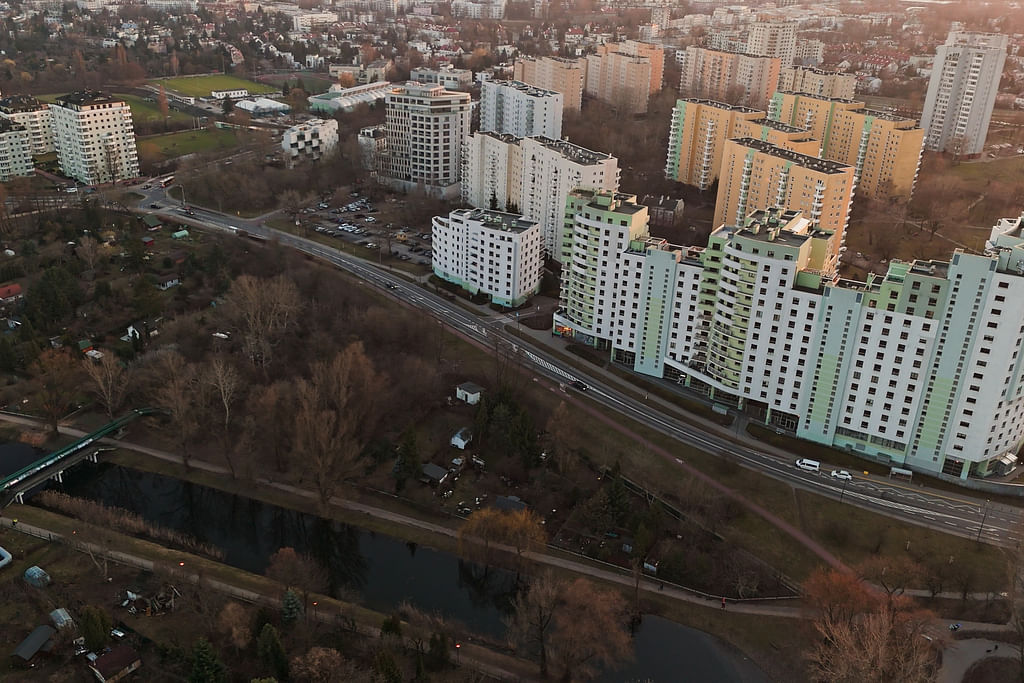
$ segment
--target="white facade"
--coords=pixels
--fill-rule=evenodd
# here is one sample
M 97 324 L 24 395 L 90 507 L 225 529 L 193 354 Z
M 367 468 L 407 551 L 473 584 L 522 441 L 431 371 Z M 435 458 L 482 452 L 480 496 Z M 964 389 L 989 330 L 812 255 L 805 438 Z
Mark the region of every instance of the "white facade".
M 539 290 L 543 263 L 540 229 L 536 222 L 526 220 L 515 214 L 479 209 L 456 209 L 446 217 L 440 216 L 433 218 L 432 237 L 432 265 L 434 273 L 444 280 L 455 283 L 474 294 L 483 293 L 490 297 L 492 302 L 507 307 L 519 306 Z
M 336 13 L 324 12 L 313 12 L 300 14 L 293 16 L 293 29 L 297 32 L 306 33 L 323 28 L 329 27 L 338 22 L 338 16 Z
M 409 82 L 404 85 L 393 87 L 386 97 L 386 118 L 387 148 L 381 160 L 381 176 L 390 180 L 395 185 L 408 190 L 420 187 L 427 191 L 447 197 L 458 196 L 462 162 L 462 147 L 470 127 L 471 100 L 468 93 L 447 91 L 442 87 Z
M 473 75 L 470 69 L 457 69 L 449 65 L 436 68 L 418 67 L 411 70 L 409 80 L 424 84 L 439 85 L 450 90 L 458 90 L 470 87 L 473 82 Z
M 6 182 L 16 177 L 30 176 L 33 172 L 33 162 L 31 146 L 31 138 L 27 129 L 21 125 L 4 119 L 0 119 L 0 182 Z
M 755 22 L 749 28 L 746 52 L 754 55 L 779 58 L 783 67 L 789 66 L 794 63 L 796 48 L 796 22 L 769 21 L 767 22 Z
M 211 91 L 210 96 L 212 99 L 223 100 L 227 98 L 234 99 L 246 98 L 249 97 L 249 91 L 246 89 L 231 89 L 227 90 L 219 90 Z
M 379 160 L 383 157 L 387 144 L 386 132 L 383 125 L 365 127 L 361 129 L 358 136 L 358 142 L 361 153 L 361 164 L 364 169 L 371 171 L 372 176 L 377 174 Z
M 514 135 L 519 137 L 542 136 L 556 140 L 561 138 L 563 97 L 561 93 L 532 86 L 516 81 L 490 81 L 482 83 L 480 107 L 480 130 L 484 132 L 494 132 Z
M 1008 37 L 1000 34 L 953 32 L 949 34 L 945 44 L 937 48 L 920 125 L 925 129 L 925 148 L 934 151 L 943 151 L 966 155 L 980 154 L 983 150 L 1007 52 Z
M 521 213 L 525 218 L 539 223 L 543 232 L 544 249 L 551 258 L 562 260 L 565 202 L 570 193 L 579 189 L 616 191 L 619 183 L 619 170 L 616 157 L 591 151 L 568 142 L 540 137 L 518 138 L 514 136 L 477 132 L 468 139 L 465 152 L 462 199 L 467 203 L 484 209 L 494 205 L 501 209 Z
M 29 132 L 31 155 L 43 155 L 54 151 L 53 118 L 49 106 L 45 103 L 41 103 L 33 97 L 25 95 L 17 95 L 0 100 L 0 117 L 22 126 Z
M 291 127 L 284 131 L 281 145 L 289 164 L 293 165 L 302 159 L 313 160 L 318 160 L 333 153 L 338 145 L 338 122 L 333 119 L 312 119 L 304 123 Z
M 95 184 L 139 177 L 139 166 L 131 110 L 127 103 L 104 93 L 92 91 L 81 91 L 58 98 L 50 107 L 53 116 L 54 138 L 59 163 L 63 173 L 85 184 Z

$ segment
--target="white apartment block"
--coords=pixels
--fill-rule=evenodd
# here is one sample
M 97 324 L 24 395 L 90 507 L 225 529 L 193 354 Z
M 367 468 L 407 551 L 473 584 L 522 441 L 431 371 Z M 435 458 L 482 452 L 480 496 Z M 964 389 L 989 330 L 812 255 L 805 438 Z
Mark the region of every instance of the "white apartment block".
M 339 138 L 338 133 L 338 122 L 334 119 L 312 119 L 304 123 L 288 128 L 282 135 L 281 145 L 289 167 L 303 160 L 318 160 L 333 153 L 337 147 Z
M 980 154 L 983 150 L 1007 52 L 1008 39 L 1006 35 L 987 33 L 971 33 L 954 31 L 949 33 L 945 44 L 937 48 L 920 125 L 925 129 L 925 149 L 970 156 Z
M 561 139 L 563 96 L 557 92 L 532 86 L 516 81 L 487 81 L 482 84 L 480 106 L 480 131 L 514 135 L 519 137 L 542 136 L 553 139 Z
M 419 189 L 448 198 L 458 196 L 462 162 L 462 148 L 470 127 L 471 100 L 468 93 L 447 91 L 443 86 L 411 82 L 391 88 L 386 98 L 385 130 L 387 135 L 386 149 L 380 159 L 380 178 L 394 186 L 407 190 Z
M 471 19 L 486 19 L 499 20 L 504 17 L 505 9 L 505 0 L 454 0 L 451 4 L 451 9 L 453 17 L 461 17 Z
M 999 221 L 982 256 L 956 250 L 949 261 L 892 262 L 884 275 L 871 274 L 864 282 L 841 279 L 827 263 L 835 235 L 814 229 L 799 211 L 756 211 L 740 225 L 723 225 L 710 236 L 706 248 L 679 248 L 647 235 L 646 218 L 634 213 L 628 198 L 579 193 L 570 197 L 566 219 L 572 230 L 571 258 L 563 272 L 561 304 L 552 331 L 608 351 L 611 358 L 639 372 L 676 381 L 723 404 L 801 437 L 896 466 L 952 477 L 984 476 L 998 470 L 1000 461 L 1024 447 L 1024 309 L 1017 304 L 1024 296 L 1024 217 Z
M 450 90 L 460 90 L 470 88 L 473 82 L 473 75 L 470 69 L 457 69 L 448 64 L 439 68 L 419 67 L 412 69 L 410 73 L 410 80 L 423 84 L 438 85 Z
M 22 177 L 32 175 L 34 167 L 31 146 L 31 138 L 29 132 L 24 126 L 6 119 L 0 118 L 0 182 L 6 182 L 16 177 Z
M 438 216 L 433 219 L 432 232 L 432 269 L 439 278 L 455 283 L 473 294 L 481 293 L 490 297 L 492 303 L 507 307 L 518 307 L 539 291 L 543 264 L 542 237 L 539 225 L 516 214 L 474 208 L 453 210 L 447 217 Z
M 293 30 L 300 33 L 307 33 L 332 26 L 334 24 L 338 23 L 338 14 L 329 12 L 310 12 L 295 15 L 292 17 L 293 23 Z
M 478 132 L 469 137 L 465 150 L 462 196 L 464 202 L 482 208 L 495 208 L 519 213 L 540 225 L 543 236 L 543 248 L 549 257 L 561 261 L 565 225 L 564 216 L 566 199 L 573 190 L 618 190 L 619 170 L 616 158 L 604 153 L 594 152 L 568 142 L 541 137 L 518 138 L 514 136 Z
M 31 155 L 43 155 L 54 151 L 53 118 L 48 104 L 41 102 L 29 95 L 15 95 L 0 100 L 0 117 L 22 126 L 29 132 Z
M 110 95 L 94 91 L 81 91 L 58 98 L 50 107 L 53 118 L 54 140 L 60 166 L 65 175 L 88 185 L 139 177 L 139 166 L 131 110 L 127 103 Z
M 746 52 L 754 55 L 779 58 L 782 66 L 789 66 L 794 63 L 796 48 L 796 22 L 778 21 L 754 22 L 749 28 Z

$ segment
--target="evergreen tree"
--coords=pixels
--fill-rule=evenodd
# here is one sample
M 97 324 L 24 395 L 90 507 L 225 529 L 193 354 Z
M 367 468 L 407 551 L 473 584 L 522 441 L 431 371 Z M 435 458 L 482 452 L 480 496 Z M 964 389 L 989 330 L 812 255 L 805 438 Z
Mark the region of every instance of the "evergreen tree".
M 282 619 L 286 624 L 290 625 L 297 621 L 303 612 L 303 606 L 301 600 L 295 592 L 289 589 L 285 593 L 282 600 Z
M 191 653 L 192 669 L 188 679 L 189 683 L 226 683 L 228 679 L 227 671 L 213 647 L 206 638 L 200 638 L 194 645 Z
M 388 651 L 381 649 L 377 653 L 374 659 L 373 669 L 383 683 L 402 683 L 402 673 L 394 658 Z
M 280 680 L 284 680 L 288 675 L 289 664 L 287 655 L 281 642 L 277 629 L 272 624 L 265 624 L 260 632 L 257 642 L 257 652 L 262 665 Z
M 414 433 L 410 430 L 405 435 L 399 446 L 394 471 L 396 491 L 401 491 L 404 487 L 407 480 L 418 476 L 421 466 L 418 449 Z M 2 361 L 2 354 L 0 354 L 0 361 Z
M 81 634 L 85 639 L 86 646 L 92 651 L 99 651 L 108 643 L 111 626 L 111 618 L 105 610 L 96 606 L 88 605 L 80 612 L 78 625 Z
M 429 671 L 439 671 L 443 669 L 448 665 L 449 657 L 448 639 L 445 634 L 436 632 L 431 635 L 426 656 L 426 665 Z

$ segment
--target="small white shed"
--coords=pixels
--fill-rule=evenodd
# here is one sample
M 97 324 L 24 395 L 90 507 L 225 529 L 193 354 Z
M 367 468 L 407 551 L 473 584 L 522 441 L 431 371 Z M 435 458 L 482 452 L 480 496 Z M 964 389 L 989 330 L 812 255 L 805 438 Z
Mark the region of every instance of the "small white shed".
M 474 405 L 478 404 L 484 391 L 484 388 L 472 382 L 466 382 L 457 386 L 456 391 L 456 398 L 470 405 Z
M 472 431 L 468 426 L 460 430 L 451 437 L 451 445 L 463 451 L 472 440 Z

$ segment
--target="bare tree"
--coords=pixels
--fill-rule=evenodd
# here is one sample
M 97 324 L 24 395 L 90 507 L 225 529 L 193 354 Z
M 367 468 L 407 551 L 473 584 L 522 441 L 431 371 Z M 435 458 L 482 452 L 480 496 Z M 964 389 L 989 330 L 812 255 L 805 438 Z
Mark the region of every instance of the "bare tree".
M 251 626 L 251 618 L 247 608 L 236 602 L 228 602 L 220 612 L 217 618 L 217 630 L 227 638 L 236 651 L 240 651 L 246 648 L 252 640 Z
M 271 361 L 273 348 L 292 326 L 301 307 L 301 299 L 293 281 L 283 275 L 268 279 L 260 279 L 244 274 L 232 282 L 229 298 L 237 323 L 242 330 L 245 351 L 251 362 L 258 367 L 266 367 Z
M 58 422 L 73 406 L 78 387 L 79 366 L 66 349 L 48 349 L 41 353 L 32 367 L 32 376 L 39 386 L 38 399 L 40 408 L 48 423 L 53 434 L 58 434 Z
M 191 448 L 195 437 L 199 434 L 205 412 L 206 395 L 204 391 L 205 385 L 201 382 L 195 365 L 187 362 L 180 354 L 174 351 L 166 351 L 159 355 L 154 373 L 151 397 L 154 405 L 160 408 L 169 416 L 174 438 L 184 463 L 188 468 L 191 455 Z
M 919 564 L 904 554 L 890 557 L 882 556 L 872 556 L 859 563 L 856 568 L 858 574 L 865 580 L 880 586 L 891 601 L 894 597 L 902 595 L 906 588 L 910 585 L 917 584 L 925 572 Z
M 586 579 L 578 578 L 561 592 L 561 602 L 554 616 L 555 630 L 550 641 L 552 658 L 558 664 L 563 681 L 591 679 L 600 669 L 609 667 L 629 657 L 631 652 L 631 642 L 627 628 L 627 608 L 624 600 L 616 591 L 599 589 Z
M 75 249 L 75 253 L 85 264 L 89 270 L 94 270 L 102 257 L 101 247 L 98 241 L 91 236 L 87 235 L 81 238 Z
M 511 615 L 508 626 L 508 639 L 513 647 L 527 648 L 531 653 L 536 653 L 539 659 L 541 677 L 548 676 L 548 661 L 549 643 L 554 625 L 554 618 L 559 599 L 566 586 L 564 582 L 557 580 L 549 571 L 538 576 L 530 585 L 528 589 L 519 593 L 513 602 Z
M 84 360 L 83 366 L 92 386 L 92 392 L 103 407 L 108 419 L 113 420 L 116 413 L 120 411 L 130 387 L 132 379 L 132 372 L 111 353 L 107 353 L 98 361 Z
M 233 455 L 231 432 L 232 411 L 233 405 L 242 388 L 241 380 L 237 370 L 229 360 L 222 356 L 214 356 L 204 368 L 204 381 L 211 389 L 222 413 L 222 419 L 219 424 L 219 431 L 222 443 L 222 451 L 227 461 L 233 477 L 237 476 Z
M 576 459 L 576 451 L 574 447 L 575 442 L 572 436 L 572 431 L 570 423 L 570 415 L 565 402 L 561 401 L 549 418 L 546 426 L 546 430 L 550 438 L 550 445 L 554 452 L 553 456 L 559 472 L 566 473 L 572 466 Z
M 305 468 L 312 477 L 322 506 L 327 506 L 341 482 L 355 472 L 360 453 L 373 429 L 373 417 L 376 413 L 373 398 L 380 380 L 360 341 L 349 345 L 328 362 L 316 362 L 311 366 L 311 378 L 300 380 L 297 385 L 297 412 L 295 422 L 295 446 L 292 452 L 295 463 Z

